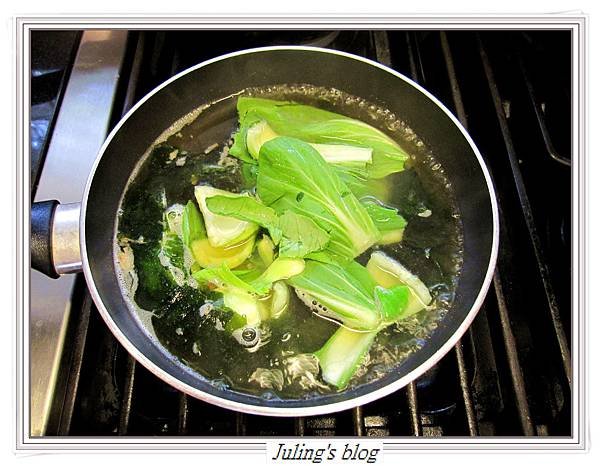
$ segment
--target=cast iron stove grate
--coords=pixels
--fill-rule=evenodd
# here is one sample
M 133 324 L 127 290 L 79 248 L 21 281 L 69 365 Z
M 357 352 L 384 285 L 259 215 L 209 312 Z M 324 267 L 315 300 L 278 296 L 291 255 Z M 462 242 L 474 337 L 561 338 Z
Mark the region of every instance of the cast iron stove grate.
M 297 435 L 420 436 L 571 435 L 570 297 L 570 104 L 570 33 L 534 31 L 505 32 L 431 31 L 293 31 L 289 32 L 183 31 L 131 33 L 113 122 L 147 92 L 177 72 L 203 60 L 230 51 L 273 43 L 302 43 L 337 48 L 371 58 L 398 70 L 426 87 L 458 116 L 477 144 L 491 170 L 499 200 L 501 219 L 501 244 L 496 274 L 482 309 L 461 342 L 424 376 L 400 391 L 359 408 L 330 415 L 284 419 L 241 414 L 222 409 L 184 395 L 164 383 L 134 361 L 116 341 L 98 315 L 82 278 L 74 299 L 74 316 L 71 320 L 59 380 L 46 435 L 221 435 L 280 436 Z

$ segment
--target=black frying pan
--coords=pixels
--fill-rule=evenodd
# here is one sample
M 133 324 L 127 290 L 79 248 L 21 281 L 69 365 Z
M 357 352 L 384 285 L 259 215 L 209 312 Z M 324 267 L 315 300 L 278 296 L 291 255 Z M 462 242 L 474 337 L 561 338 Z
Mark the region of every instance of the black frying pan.
M 164 381 L 192 396 L 217 405 L 249 413 L 282 416 L 305 416 L 347 409 L 382 397 L 406 385 L 435 364 L 460 338 L 475 316 L 487 292 L 495 265 L 498 243 L 498 215 L 494 190 L 486 167 L 472 140 L 453 115 L 432 95 L 404 76 L 375 62 L 349 54 L 325 49 L 283 46 L 254 49 L 230 54 L 202 63 L 179 74 L 154 90 L 129 111 L 110 134 L 100 151 L 88 180 L 77 221 L 77 206 L 56 206 L 55 200 L 32 206 L 32 267 L 53 276 L 78 270 L 78 246 L 80 250 L 81 264 L 88 286 L 100 313 L 115 336 L 136 359 Z M 204 377 L 185 366 L 153 340 L 129 307 L 121 293 L 113 258 L 117 210 L 129 177 L 142 155 L 171 124 L 204 103 L 210 103 L 250 87 L 283 83 L 304 83 L 341 90 L 379 104 L 401 117 L 429 147 L 443 167 L 454 190 L 464 229 L 464 262 L 452 308 L 424 345 L 382 378 L 346 391 L 305 400 L 266 399 L 213 386 Z M 73 240 L 79 227 L 79 245 Z

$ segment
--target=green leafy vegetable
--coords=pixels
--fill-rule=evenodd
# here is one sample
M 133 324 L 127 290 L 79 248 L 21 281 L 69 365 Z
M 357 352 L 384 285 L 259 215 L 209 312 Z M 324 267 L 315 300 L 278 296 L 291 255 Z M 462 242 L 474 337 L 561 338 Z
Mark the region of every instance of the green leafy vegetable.
M 323 380 L 339 389 L 345 388 L 362 363 L 380 330 L 427 307 L 432 297 L 421 280 L 396 261 L 379 252 L 373 253 L 366 267 L 353 260 L 375 244 L 387 244 L 400 241 L 407 223 L 397 209 L 388 207 L 392 181 L 386 175 L 403 171 L 407 154 L 387 135 L 366 123 L 310 106 L 257 98 L 239 97 L 240 126 L 229 153 L 241 159 L 242 184 L 250 193 L 240 194 L 200 185 L 194 191 L 197 202 L 171 206 L 164 211 L 162 236 L 155 239 L 151 257 L 154 261 L 139 277 L 148 281 L 151 293 L 168 281 L 168 290 L 180 292 L 191 275 L 191 293 L 210 297 L 212 318 L 220 323 L 216 330 L 228 329 L 241 344 L 241 327 L 259 325 L 262 321 L 280 317 L 290 306 L 290 285 L 301 300 L 315 312 L 342 325 L 317 352 L 305 355 L 312 364 L 310 373 L 313 383 L 320 367 Z M 416 194 L 407 212 L 423 213 L 413 178 L 405 177 L 407 190 Z M 271 380 L 263 381 L 268 371 L 259 368 L 253 375 L 257 382 L 274 385 Z M 283 389 L 284 371 L 277 369 L 281 375 L 277 380 L 276 389 Z M 165 210 L 167 196 L 163 190 L 161 205 Z M 255 238 L 260 227 L 264 229 L 259 241 Z M 298 378 L 290 372 L 285 377 Z
M 352 376 L 356 372 L 376 335 L 380 330 L 407 316 L 407 308 L 411 294 L 409 287 L 397 283 L 388 288 L 377 286 L 368 270 L 356 262 L 352 262 L 343 266 L 307 261 L 304 273 L 287 280 L 295 289 L 301 300 L 319 314 L 341 321 L 344 326 L 338 329 L 319 351 L 315 353 L 320 363 L 323 379 L 339 388 L 344 388 Z
M 366 170 L 368 165 L 372 163 L 372 148 L 360 147 L 341 144 L 315 144 L 311 143 L 310 145 L 317 150 L 327 163 L 340 166 L 359 169 Z M 263 144 L 279 136 L 264 120 L 254 124 L 248 129 L 246 139 L 248 151 L 253 158 L 258 159 L 260 149 Z
M 207 237 L 203 219 L 199 211 L 194 202 L 189 201 L 186 205 L 181 216 L 181 235 L 183 242 L 191 252 L 192 256 L 198 265 L 204 268 L 218 267 L 224 264 L 231 268 L 235 268 L 241 264 L 251 255 L 254 244 L 254 236 L 249 237 L 237 244 L 231 245 L 224 247 L 216 247 L 212 245 Z
M 231 271 L 226 265 L 222 265 L 222 266 L 209 269 L 203 269 L 194 273 L 193 276 L 200 284 L 211 284 L 211 287 L 221 292 L 227 289 L 231 289 L 236 288 L 251 294 L 256 293 L 255 288 L 251 285 L 243 280 Z
M 369 179 L 367 172 L 367 166 L 372 163 L 372 149 L 340 144 L 311 144 L 319 153 L 327 163 L 332 164 L 341 180 L 345 182 L 353 193 L 360 199 L 364 196 L 375 196 L 383 201 L 387 201 L 389 197 L 389 181 L 384 179 Z M 254 159 L 258 159 L 260 147 L 266 142 L 279 136 L 269 126 L 264 120 L 250 126 L 246 137 L 248 150 Z M 245 163 L 244 167 L 251 167 L 242 170 L 254 170 L 252 177 L 256 184 L 256 165 Z
M 289 305 L 290 295 L 289 287 L 282 281 L 278 281 L 273 284 L 271 302 L 271 311 L 270 318 L 279 318 L 287 309 Z
M 202 217 L 198 209 L 192 200 L 187 202 L 183 212 L 181 226 L 183 243 L 190 248 L 193 242 L 199 240 L 206 238 L 206 231 Z
M 381 234 L 381 238 L 378 244 L 389 244 L 401 241 L 407 223 L 405 219 L 399 214 L 397 209 L 382 206 L 377 200 L 371 197 L 361 199 L 362 204 L 373 221 L 375 225 Z
M 254 159 L 258 159 L 260 149 L 265 142 L 266 142 L 279 136 L 273 131 L 266 121 L 259 121 L 248 128 L 246 136 L 246 146 L 249 153 Z
M 224 216 L 255 223 L 266 228 L 277 223 L 277 214 L 273 209 L 262 204 L 251 196 L 242 196 L 236 197 L 219 194 L 206 197 L 206 205 L 209 211 L 213 214 Z
M 279 257 L 264 271 L 262 275 L 255 280 L 252 281 L 252 286 L 255 293 L 260 294 L 265 294 L 269 292 L 273 283 L 277 281 L 288 279 L 299 274 L 304 270 L 305 264 L 304 260 L 300 259 L 288 259 Z
M 249 325 L 254 325 L 261 321 L 263 316 L 269 316 L 273 313 L 280 314 L 286 305 L 289 294 L 278 285 L 276 296 L 277 301 L 274 302 L 275 295 L 271 299 L 271 306 L 264 298 L 268 296 L 275 283 L 301 273 L 304 268 L 304 261 L 300 259 L 282 259 L 278 258 L 257 278 L 250 283 L 224 265 L 210 269 L 205 269 L 194 272 L 193 276 L 199 284 L 223 294 L 223 303 L 230 309 L 244 317 Z
M 353 262 L 351 266 L 342 267 L 338 265 L 321 263 L 313 261 L 306 261 L 304 272 L 291 278 L 286 281 L 294 287 L 303 301 L 317 313 L 340 321 L 350 328 L 362 330 L 372 330 L 378 328 L 381 322 L 381 315 L 376 307 L 373 292 L 375 285 L 373 280 L 359 263 Z
M 365 209 L 314 148 L 300 140 L 286 137 L 279 137 L 264 144 L 261 149 L 259 161 L 259 172 L 257 182 L 257 192 L 260 200 L 280 214 L 286 211 L 291 211 L 311 219 L 330 235 L 328 250 L 346 260 L 354 258 L 380 239 L 380 235 Z
M 275 210 L 262 204 L 251 197 L 233 198 L 223 196 L 207 197 L 206 204 L 210 211 L 221 216 L 228 216 L 253 222 L 267 229 L 274 244 L 279 245 L 279 257 L 298 258 L 308 256 L 312 253 L 323 249 L 327 246 L 330 237 L 326 231 L 321 228 L 310 218 L 291 211 L 285 211 L 279 216 Z
M 345 183 L 352 193 L 360 200 L 366 197 L 374 196 L 382 202 L 388 202 L 391 195 L 391 177 L 376 179 L 369 178 L 364 171 L 358 170 L 350 167 L 342 166 L 335 166 L 336 172 L 341 181 Z
M 428 307 L 432 299 L 430 292 L 426 285 L 415 275 L 398 262 L 380 251 L 375 251 L 371 256 L 366 267 L 373 278 L 378 284 L 386 288 L 390 288 L 399 285 L 406 285 L 410 289 L 411 293 L 408 299 L 404 316 L 407 317 L 416 313 Z
M 358 368 L 362 363 L 372 344 L 378 331 L 359 332 L 348 329 L 344 327 L 340 327 L 336 331 L 327 341 L 323 347 L 314 354 L 318 358 L 321 369 L 321 374 L 324 381 L 340 389 L 344 389 Z
M 205 269 L 198 271 L 193 274 L 194 278 L 200 283 L 210 283 L 219 291 L 229 288 L 237 288 L 251 294 L 262 296 L 266 295 L 270 292 L 272 284 L 277 281 L 284 280 L 299 274 L 304 270 L 305 262 L 301 259 L 287 259 L 277 258 L 260 276 L 250 282 L 243 280 L 245 274 L 235 273 L 225 265 L 210 269 Z
M 376 306 L 380 311 L 382 315 L 382 319 L 387 323 L 393 323 L 402 317 L 406 317 L 406 310 L 411 292 L 410 291 L 409 287 L 400 285 L 388 289 L 381 286 L 376 286 L 374 290 L 374 294 Z
M 249 97 L 239 97 L 237 106 L 240 118 L 240 128 L 234 139 L 230 154 L 246 161 L 253 159 L 247 148 L 248 131 L 254 124 L 265 121 L 276 134 L 297 138 L 309 143 L 326 144 L 340 144 L 373 149 L 372 162 L 368 168 L 370 177 L 381 178 L 395 172 L 402 171 L 408 155 L 388 136 L 379 130 L 361 121 L 314 107 L 289 102 Z
M 263 235 L 257 244 L 257 251 L 260 257 L 263 262 L 264 266 L 269 267 L 267 266 L 271 265 L 274 259 L 275 251 L 274 252 L 275 247 L 274 243 L 268 235 Z
M 236 313 L 243 317 L 248 325 L 252 326 L 261 322 L 261 315 L 265 311 L 261 308 L 264 304 L 256 297 L 254 288 L 243 280 L 238 277 L 226 266 L 222 266 L 210 269 L 205 269 L 195 272 L 193 276 L 199 284 L 222 293 L 224 305 Z
M 200 185 L 195 187 L 195 196 L 204 219 L 208 240 L 213 247 L 224 247 L 240 243 L 244 240 L 254 235 L 258 229 L 257 224 L 230 217 L 215 214 L 206 207 L 206 199 L 213 196 L 223 196 L 235 198 L 248 198 L 249 195 L 239 194 L 232 193 L 209 186 Z
M 244 318 L 248 326 L 255 326 L 260 323 L 265 312 L 262 308 L 263 304 L 256 297 L 236 288 L 232 288 L 223 291 L 223 301 L 225 306 Z
M 284 211 L 278 220 L 278 224 L 283 236 L 279 246 L 279 257 L 313 257 L 313 253 L 323 250 L 329 244 L 330 238 L 329 234 L 321 228 L 310 218 L 300 214 L 290 211 Z
M 251 256 L 254 247 L 255 237 L 254 235 L 240 243 L 235 245 L 224 247 L 213 247 L 207 239 L 193 241 L 190 247 L 193 257 L 198 264 L 204 268 L 210 268 L 219 267 L 223 265 L 233 269 L 241 265 Z

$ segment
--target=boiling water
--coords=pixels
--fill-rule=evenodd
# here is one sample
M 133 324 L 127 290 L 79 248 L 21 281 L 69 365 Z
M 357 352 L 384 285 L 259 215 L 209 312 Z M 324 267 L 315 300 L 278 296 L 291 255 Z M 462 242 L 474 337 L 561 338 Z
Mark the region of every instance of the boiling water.
M 194 199 L 194 185 L 201 183 L 234 192 L 251 189 L 249 166 L 227 155 L 231 135 L 237 124 L 236 95 L 205 107 L 172 126 L 145 155 L 132 176 L 121 204 L 117 228 L 115 254 L 122 278 L 123 290 L 150 333 L 174 356 L 218 386 L 265 397 L 306 398 L 335 390 L 311 376 L 310 371 L 296 355 L 313 352 L 320 348 L 335 330 L 336 325 L 315 315 L 292 293 L 290 306 L 280 318 L 269 321 L 263 328 L 264 336 L 260 348 L 248 349 L 241 345 L 210 316 L 210 302 L 219 298 L 190 287 L 176 287 L 157 270 L 157 250 L 162 232 L 162 216 L 164 207 Z M 402 243 L 377 248 L 397 259 L 422 279 L 434 297 L 433 307 L 380 332 L 365 361 L 347 389 L 382 377 L 421 346 L 450 308 L 462 262 L 461 225 L 450 186 L 439 163 L 407 125 L 391 112 L 337 90 L 298 85 L 294 86 L 277 86 L 245 90 L 244 94 L 305 103 L 341 113 L 367 122 L 383 130 L 397 141 L 410 155 L 405 171 L 391 175 L 381 188 L 390 190 L 390 203 L 409 221 Z M 371 251 L 356 259 L 364 265 Z

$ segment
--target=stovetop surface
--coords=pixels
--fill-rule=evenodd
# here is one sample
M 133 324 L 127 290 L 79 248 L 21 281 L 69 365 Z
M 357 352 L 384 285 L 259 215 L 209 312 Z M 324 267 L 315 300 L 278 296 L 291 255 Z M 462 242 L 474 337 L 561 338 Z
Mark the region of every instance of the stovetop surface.
M 59 108 L 61 99 L 69 74 L 75 51 L 79 41 L 80 33 L 76 31 L 49 31 L 39 32 L 33 31 L 32 36 L 31 63 L 31 120 L 30 124 L 31 138 L 30 147 L 31 181 L 32 196 L 34 197 L 40 170 L 52 130 L 57 108 Z

